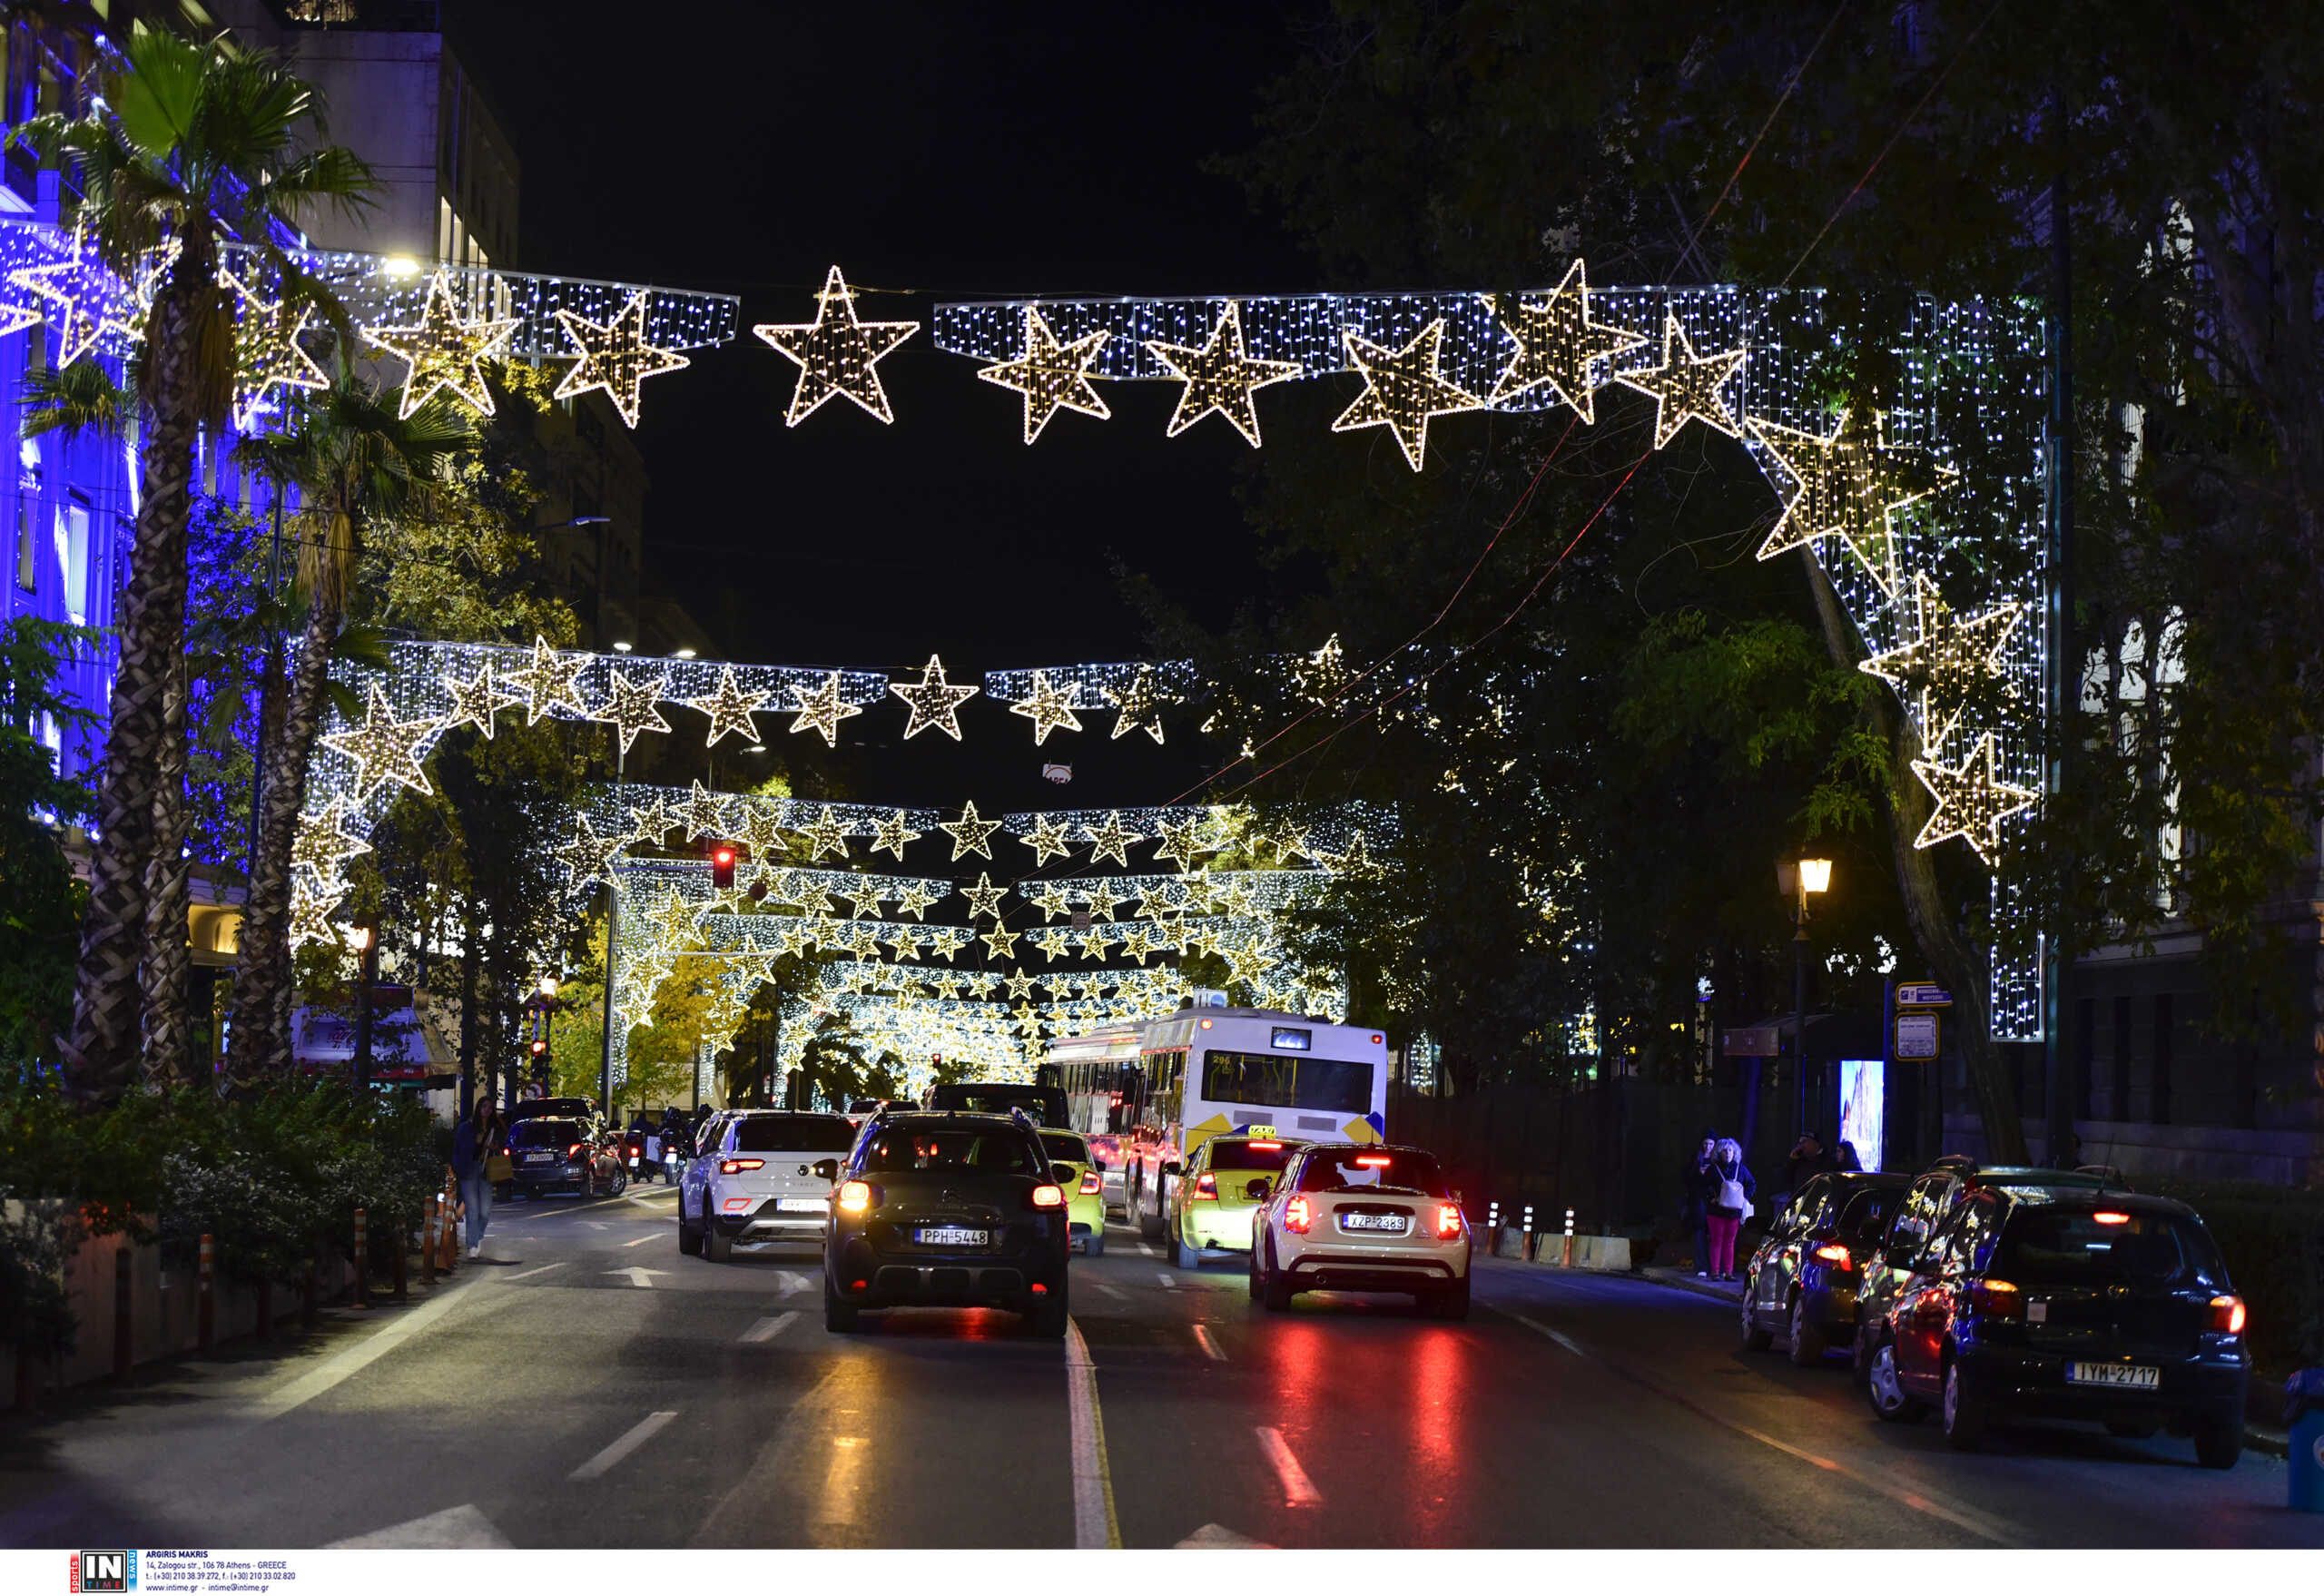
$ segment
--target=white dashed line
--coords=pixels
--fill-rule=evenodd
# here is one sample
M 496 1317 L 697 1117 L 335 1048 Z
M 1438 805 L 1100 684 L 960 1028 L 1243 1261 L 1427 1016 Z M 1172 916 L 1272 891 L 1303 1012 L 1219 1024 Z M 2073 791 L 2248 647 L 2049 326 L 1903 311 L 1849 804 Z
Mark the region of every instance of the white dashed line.
M 625 1247 L 631 1247 L 665 1238 L 658 1233 L 641 1236 L 634 1240 L 621 1244 Z
M 1217 1345 L 1205 1325 L 1197 1324 L 1192 1326 L 1193 1335 L 1206 1355 L 1213 1361 L 1226 1362 L 1226 1353 Z
M 1091 1282 L 1093 1288 L 1113 1299 L 1119 1301 L 1128 1301 L 1128 1294 L 1116 1286 L 1102 1281 Z
M 659 1411 L 652 1414 L 574 1471 L 567 1478 L 576 1481 L 598 1478 L 608 1472 L 677 1416 L 675 1411 Z
M 1157 1278 L 1161 1286 L 1166 1288 L 1173 1287 L 1176 1284 L 1175 1278 L 1170 1273 L 1157 1271 Z
M 566 1266 L 563 1262 L 558 1262 L 537 1266 L 522 1272 L 515 1276 L 504 1277 L 504 1282 L 512 1282 L 532 1277 Z
M 1313 1506 L 1321 1504 L 1323 1498 L 1287 1444 L 1279 1429 L 1269 1426 L 1256 1427 L 1256 1433 L 1262 1449 L 1281 1480 L 1285 1494 L 1286 1504 L 1292 1506 Z
M 800 1315 L 794 1311 L 758 1319 L 739 1339 L 745 1344 L 764 1343 L 780 1334 Z

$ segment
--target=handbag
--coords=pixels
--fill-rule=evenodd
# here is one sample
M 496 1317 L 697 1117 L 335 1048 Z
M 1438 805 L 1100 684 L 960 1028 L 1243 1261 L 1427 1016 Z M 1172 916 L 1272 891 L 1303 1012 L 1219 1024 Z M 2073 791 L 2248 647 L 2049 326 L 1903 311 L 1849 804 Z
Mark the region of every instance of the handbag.
M 495 1185 L 513 1179 L 513 1160 L 506 1151 L 497 1150 L 489 1155 L 485 1162 L 485 1173 L 487 1180 Z

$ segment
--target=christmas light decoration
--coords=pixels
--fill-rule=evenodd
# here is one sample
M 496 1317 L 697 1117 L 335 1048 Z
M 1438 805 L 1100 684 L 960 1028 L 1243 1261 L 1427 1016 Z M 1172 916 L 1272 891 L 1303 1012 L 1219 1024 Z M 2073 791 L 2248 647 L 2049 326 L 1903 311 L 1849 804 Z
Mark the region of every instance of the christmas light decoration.
M 1129 931 L 1121 940 L 1121 951 L 1124 957 L 1135 959 L 1140 965 L 1144 965 L 1148 958 L 1155 951 L 1155 943 L 1151 934 L 1143 927 L 1137 927 Z
M 314 315 L 313 305 L 301 306 L 294 319 L 281 301 L 267 301 L 230 271 L 221 271 L 220 280 L 240 301 L 235 321 L 236 389 L 233 410 L 236 427 L 250 429 L 275 389 L 290 387 L 319 391 L 329 387 L 329 377 L 299 342 Z
M 1344 333 L 1349 360 L 1365 378 L 1364 391 L 1332 424 L 1335 433 L 1380 425 L 1388 428 L 1413 471 L 1423 468 L 1428 422 L 1433 417 L 1482 409 L 1483 401 L 1443 378 L 1439 366 L 1446 323 L 1441 319 L 1432 321 L 1401 349 L 1388 350 L 1364 338 L 1352 330 Z
M 1751 419 L 1752 430 L 1798 486 L 1757 555 L 1761 561 L 1824 536 L 1838 536 L 1883 592 L 1893 596 L 1896 588 L 1893 514 L 1933 491 L 1937 475 L 1922 450 L 1896 448 L 1886 444 L 1876 412 L 1868 427 L 1844 409 L 1828 436 L 1805 432 L 1757 418 Z
M 824 805 L 811 823 L 793 829 L 811 845 L 810 859 L 820 859 L 827 854 L 844 859 L 848 853 L 847 842 L 848 828 L 829 805 Z
M 621 753 L 626 755 L 636 735 L 645 731 L 668 733 L 672 729 L 655 706 L 669 692 L 669 678 L 666 672 L 651 682 L 631 677 L 617 668 L 607 671 L 607 697 L 591 713 L 590 719 L 612 724 L 618 733 Z
M 344 800 L 333 800 L 322 813 L 303 814 L 294 837 L 290 862 L 294 870 L 305 870 L 318 888 L 340 882 L 346 861 L 371 851 L 369 842 L 342 830 L 352 806 Z
M 793 428 L 832 397 L 843 395 L 883 423 L 892 423 L 893 416 L 876 368 L 878 362 L 921 329 L 918 321 L 863 322 L 856 315 L 854 294 L 836 263 L 829 268 L 824 287 L 816 293 L 818 307 L 815 320 L 805 324 L 759 324 L 752 331 L 802 369 L 786 415 L 786 425 Z
M 304 879 L 294 876 L 287 930 L 288 939 L 292 949 L 312 942 L 335 941 L 336 931 L 328 918 L 344 894 L 339 888 L 317 888 Z
M 905 812 L 899 808 L 890 818 L 880 823 L 875 829 L 872 852 L 890 851 L 899 861 L 902 859 L 904 847 L 925 833 L 910 828 Z
M 1311 655 L 1292 660 L 1292 673 L 1301 697 L 1316 705 L 1326 704 L 1338 695 L 1352 676 L 1344 662 L 1343 646 L 1335 632 Z
M 1011 931 L 998 923 L 978 939 L 990 949 L 994 956 L 1002 958 L 1012 957 L 1019 933 Z
M 1059 409 L 1068 409 L 1103 419 L 1111 413 L 1089 380 L 1089 370 L 1110 335 L 1103 331 L 1089 333 L 1068 344 L 1059 342 L 1039 310 L 1027 306 L 1023 311 L 1024 342 L 1018 357 L 983 367 L 977 374 L 980 379 L 1023 394 L 1023 442 L 1031 446 Z
M 1067 896 L 1067 889 L 1060 883 L 1050 882 L 1019 883 L 1019 891 L 1020 895 L 1042 910 L 1045 921 L 1052 921 L 1072 914 L 1074 911 Z
M 909 913 L 916 920 L 922 919 L 925 910 L 948 894 L 932 892 L 921 882 L 911 882 L 899 892 L 898 914 Z
M 1945 744 L 1973 696 L 1985 680 L 2007 680 L 2002 655 L 2029 610 L 2024 604 L 2006 604 L 1966 619 L 1956 619 L 1933 580 L 1925 573 L 1915 573 L 1914 583 L 1917 632 L 1913 641 L 1860 662 L 1859 669 L 1890 683 L 1916 712 L 1916 721 L 1925 744 L 1933 750 Z
M 1996 739 L 1991 732 L 1978 736 L 1958 765 L 1948 766 L 1933 760 L 1914 760 L 1911 768 L 1937 802 L 1937 807 L 1914 841 L 1915 848 L 1925 849 L 1955 836 L 1964 839 L 1989 867 L 2000 851 L 2000 823 L 2009 816 L 2033 807 L 2041 799 L 2039 792 L 2009 784 L 1997 778 Z
M 974 686 L 953 686 L 948 683 L 940 657 L 931 653 L 919 685 L 891 684 L 890 691 L 908 704 L 910 713 L 903 736 L 908 741 L 921 731 L 932 728 L 942 731 L 958 743 L 962 737 L 957 717 L 958 706 L 979 691 Z
M 862 920 L 878 920 L 881 918 L 881 902 L 883 893 L 876 880 L 866 879 L 837 894 L 849 901 L 851 917 Z
M 1254 399 L 1256 389 L 1305 375 L 1300 362 L 1254 360 L 1247 357 L 1237 304 L 1227 300 L 1206 342 L 1199 348 L 1157 340 L 1146 340 L 1147 349 L 1172 372 L 1186 382 L 1165 434 L 1173 438 L 1212 412 L 1224 417 L 1255 449 L 1262 444 Z
M 1067 835 L 1068 829 L 1052 817 L 1045 814 L 1036 816 L 1032 828 L 1018 840 L 1036 852 L 1036 869 L 1044 866 L 1051 857 L 1068 856 L 1072 848 Z
M 1615 379 L 1654 399 L 1657 405 L 1654 448 L 1664 448 L 1689 419 L 1698 419 L 1729 437 L 1740 438 L 1744 434 L 1721 392 L 1742 368 L 1748 350 L 1739 348 L 1699 358 L 1675 313 L 1665 313 L 1659 366 L 1618 372 Z
M 1141 665 L 1132 684 L 1119 691 L 1101 688 L 1105 700 L 1119 712 L 1109 740 L 1118 740 L 1130 731 L 1146 730 L 1157 745 L 1164 744 L 1165 737 L 1160 714 L 1163 706 L 1184 702 L 1177 696 L 1163 691 L 1151 667 Z
M 753 860 L 763 863 L 779 856 L 783 849 L 780 817 L 776 808 L 746 801 L 739 803 L 739 811 L 731 823 L 734 839 L 747 845 Z
M 980 872 L 978 882 L 974 885 L 960 888 L 959 892 L 967 901 L 971 921 L 980 918 L 1000 918 L 1000 900 L 1007 895 L 1008 888 L 996 886 L 990 880 L 989 873 Z
M 1043 744 L 1049 732 L 1059 728 L 1077 732 L 1081 729 L 1075 709 L 1075 692 L 1070 688 L 1060 690 L 1052 685 L 1045 671 L 1033 672 L 1031 694 L 1026 700 L 1010 705 L 1010 713 L 1026 716 L 1032 720 L 1037 747 Z
M 108 333 L 113 335 L 116 348 L 124 350 L 142 338 L 134 300 L 76 228 L 64 260 L 9 272 L 10 282 L 55 308 L 46 317 L 53 336 L 47 356 L 51 368 L 62 370 L 98 348 Z
M 861 705 L 842 699 L 840 673 L 833 670 L 812 694 L 797 685 L 791 688 L 796 701 L 796 713 L 789 731 L 794 734 L 812 730 L 822 734 L 828 746 L 836 746 L 838 723 L 862 713 Z
M 375 681 L 370 685 L 363 720 L 358 726 L 321 735 L 320 744 L 351 760 L 357 766 L 353 783 L 355 803 L 362 803 L 379 787 L 393 781 L 424 795 L 433 792 L 419 763 L 421 754 L 441 724 L 434 715 L 399 722 L 381 686 Z
M 450 708 L 441 723 L 445 732 L 473 724 L 487 741 L 493 738 L 497 710 L 524 703 L 524 698 L 502 690 L 490 663 L 478 663 L 474 678 L 463 679 L 456 673 L 448 674 L 439 679 L 450 700 Z
M 766 692 L 745 693 L 741 686 L 734 665 L 725 665 L 711 693 L 680 701 L 704 714 L 711 720 L 705 745 L 714 747 L 727 734 L 740 734 L 747 744 L 761 741 L 753 713 L 773 695 Z M 838 675 L 834 672 L 826 685 L 835 699 L 838 692 Z M 861 713 L 851 706 L 843 706 L 843 713 Z M 791 730 L 796 731 L 801 728 L 795 723 Z
M 566 400 L 596 389 L 606 393 L 627 428 L 637 425 L 642 381 L 648 377 L 686 368 L 690 363 L 686 356 L 651 345 L 645 332 L 646 292 L 642 290 L 632 294 L 619 314 L 603 325 L 562 307 L 553 312 L 571 340 L 578 358 L 555 390 L 554 398 Z
M 984 821 L 979 815 L 972 801 L 966 804 L 960 821 L 940 823 L 938 828 L 950 835 L 955 841 L 951 859 L 956 862 L 971 851 L 989 860 L 992 858 L 989 844 L 990 834 L 1001 827 L 1003 821 Z
M 457 311 L 448 274 L 440 269 L 431 276 L 419 320 L 414 325 L 365 327 L 364 339 L 402 359 L 409 367 L 398 413 L 407 419 L 437 392 L 447 389 L 481 416 L 491 417 L 496 409 L 483 371 L 483 361 L 497 357 L 519 323 L 516 319 L 468 320 Z
M 589 656 L 563 655 L 551 648 L 546 639 L 537 634 L 527 662 L 501 671 L 502 679 L 519 692 L 527 709 L 527 725 L 536 724 L 543 718 L 562 709 L 572 718 L 586 719 L 589 713 L 582 699 L 578 678 Z
M 725 838 L 728 829 L 727 804 L 725 794 L 712 793 L 696 778 L 684 802 L 665 807 L 664 814 L 675 823 L 684 827 L 688 841 Z
M 1088 832 L 1088 841 L 1095 844 L 1092 862 L 1109 859 L 1127 867 L 1128 863 L 1126 854 L 1126 848 L 1146 839 L 1142 832 L 1123 826 L 1118 812 L 1108 812 L 1102 823 L 1096 826 L 1086 828 Z
M 573 832 L 556 852 L 566 872 L 567 890 L 576 890 L 586 883 L 612 881 L 612 860 L 624 844 L 621 837 L 597 834 L 586 813 L 572 815 Z
M 1517 351 L 1492 390 L 1492 402 L 1499 406 L 1544 386 L 1579 415 L 1584 425 L 1594 425 L 1594 391 L 1605 380 L 1596 374 L 1599 365 L 1649 342 L 1643 336 L 1590 320 L 1585 261 L 1576 257 L 1558 288 L 1544 300 L 1529 301 L 1522 294 L 1516 297 L 1515 320 L 1503 323 Z

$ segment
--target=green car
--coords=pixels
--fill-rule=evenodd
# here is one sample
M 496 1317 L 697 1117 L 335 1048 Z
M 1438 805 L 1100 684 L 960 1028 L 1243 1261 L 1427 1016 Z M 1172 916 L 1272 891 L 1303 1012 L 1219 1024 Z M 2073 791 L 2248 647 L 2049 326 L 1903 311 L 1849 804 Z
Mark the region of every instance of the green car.
M 1052 1163 L 1072 1166 L 1075 1178 L 1065 1185 L 1069 1237 L 1088 1256 L 1102 1256 L 1105 1246 L 1106 1208 L 1098 1169 L 1089 1146 L 1082 1135 L 1068 1130 L 1042 1129 L 1039 1134 L 1043 1148 Z
M 1247 1254 L 1251 1248 L 1252 1216 L 1295 1152 L 1307 1144 L 1276 1137 L 1269 1127 L 1252 1127 L 1244 1131 L 1209 1137 L 1194 1152 L 1175 1186 L 1167 1222 L 1176 1265 L 1182 1269 L 1198 1268 L 1206 1253 L 1223 1252 Z

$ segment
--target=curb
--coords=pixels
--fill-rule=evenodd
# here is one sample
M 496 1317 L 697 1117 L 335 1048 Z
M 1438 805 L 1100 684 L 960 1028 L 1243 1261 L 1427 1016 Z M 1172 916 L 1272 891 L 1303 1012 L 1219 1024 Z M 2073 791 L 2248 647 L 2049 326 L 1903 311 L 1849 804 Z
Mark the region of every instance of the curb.
M 1629 1272 L 1631 1277 L 1670 1289 L 1679 1290 L 1734 1305 L 1739 1305 L 1741 1298 L 1740 1289 L 1730 1293 L 1707 1282 L 1699 1283 L 1693 1278 L 1659 1274 L 1650 1270 L 1643 1269 Z

